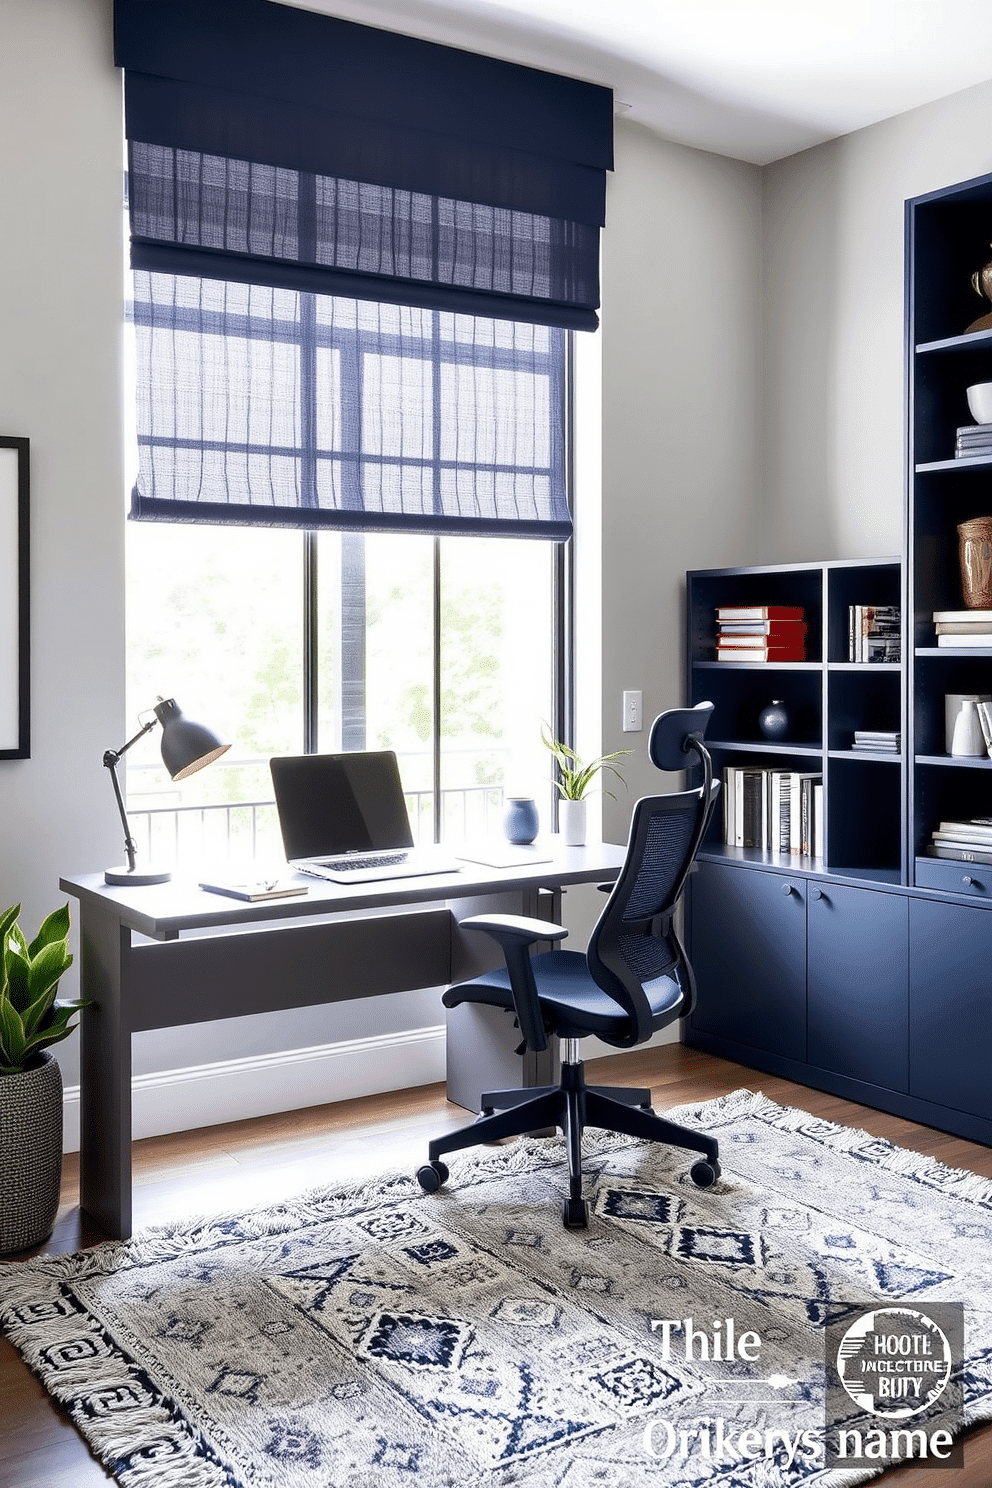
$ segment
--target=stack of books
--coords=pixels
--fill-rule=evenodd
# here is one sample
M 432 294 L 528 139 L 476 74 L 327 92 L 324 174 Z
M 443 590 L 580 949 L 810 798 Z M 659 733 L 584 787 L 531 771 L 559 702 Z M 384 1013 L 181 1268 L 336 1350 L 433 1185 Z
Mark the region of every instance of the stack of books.
M 992 818 L 976 818 L 967 820 L 942 822 L 932 834 L 932 840 L 927 849 L 928 854 L 935 857 L 988 864 L 992 864 Z
M 724 840 L 728 845 L 801 855 L 823 856 L 823 836 L 822 773 L 791 771 L 773 767 L 728 767 L 723 769 Z
M 805 661 L 806 657 L 806 625 L 802 606 L 724 606 L 716 609 L 716 659 L 720 661 L 775 662 Z
M 849 610 L 849 662 L 899 663 L 901 659 L 901 624 L 900 609 L 898 605 L 850 605 Z
M 955 458 L 971 458 L 992 455 L 992 424 L 972 424 L 957 428 Z
M 965 610 L 961 611 L 935 611 L 933 615 L 938 647 L 992 647 L 992 610 Z
M 897 731 L 854 730 L 854 738 L 853 749 L 871 752 L 878 752 L 899 754 L 901 746 L 901 734 Z

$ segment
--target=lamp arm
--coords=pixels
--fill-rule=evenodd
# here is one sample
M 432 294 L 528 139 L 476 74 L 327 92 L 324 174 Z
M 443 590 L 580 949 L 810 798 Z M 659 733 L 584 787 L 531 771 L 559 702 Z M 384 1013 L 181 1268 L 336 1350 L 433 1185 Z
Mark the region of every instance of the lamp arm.
M 123 755 L 141 738 L 155 726 L 157 719 L 148 722 L 130 739 L 117 750 L 107 750 L 103 757 L 103 764 L 109 771 L 116 800 L 124 832 L 124 843 L 129 870 L 134 873 L 135 867 L 136 845 L 131 834 L 124 801 L 117 773 L 117 767 Z
M 113 768 L 124 754 L 142 737 L 155 727 L 157 719 L 153 719 L 149 721 L 131 738 L 116 750 L 109 750 L 104 753 L 103 762 L 107 768 Z

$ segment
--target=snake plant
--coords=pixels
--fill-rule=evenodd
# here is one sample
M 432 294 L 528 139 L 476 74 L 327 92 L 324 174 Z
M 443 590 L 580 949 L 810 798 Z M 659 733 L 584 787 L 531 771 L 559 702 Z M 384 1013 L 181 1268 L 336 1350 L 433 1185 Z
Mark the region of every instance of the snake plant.
M 29 1065 L 41 1049 L 68 1037 L 73 1030 L 69 1020 L 74 1012 L 87 1004 L 83 1000 L 58 1005 L 55 1001 L 59 980 L 74 960 L 67 948 L 70 921 L 68 905 L 54 911 L 45 919 L 33 941 L 29 944 L 19 926 L 20 905 L 15 905 L 0 915 L 0 946 L 2 950 L 2 967 L 0 971 L 0 1076 L 19 1073 Z

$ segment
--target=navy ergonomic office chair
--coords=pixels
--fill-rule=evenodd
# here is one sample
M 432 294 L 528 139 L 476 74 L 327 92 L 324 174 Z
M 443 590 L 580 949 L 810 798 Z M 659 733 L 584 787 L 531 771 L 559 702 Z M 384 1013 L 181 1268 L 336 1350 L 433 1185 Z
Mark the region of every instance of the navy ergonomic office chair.
M 588 1225 L 588 1204 L 582 1195 L 581 1134 L 588 1125 L 703 1153 L 689 1173 L 699 1187 L 710 1187 L 720 1176 L 717 1141 L 654 1115 L 650 1090 L 586 1086 L 577 1040 L 592 1034 L 619 1048 L 632 1047 L 691 1011 L 695 997 L 694 976 L 672 919 L 720 789 L 702 738 L 714 708 L 707 702 L 693 709 L 668 710 L 653 722 L 648 755 L 657 767 L 671 771 L 702 766 L 702 783 L 694 789 L 640 799 L 634 807 L 625 861 L 584 953 L 557 949 L 531 956 L 536 942 L 562 940 L 568 933 L 563 927 L 535 919 L 497 914 L 474 916 L 461 922 L 463 928 L 487 932 L 503 949 L 506 966 L 448 988 L 441 999 L 448 1008 L 472 1001 L 514 1011 L 524 1041 L 520 1050 L 546 1051 L 550 1034 L 563 1040 L 560 1085 L 483 1094 L 477 1121 L 429 1143 L 429 1162 L 416 1173 L 422 1188 L 434 1192 L 450 1176 L 440 1154 L 553 1126 L 561 1127 L 568 1148 L 569 1194 L 563 1205 L 563 1223 L 570 1229 Z

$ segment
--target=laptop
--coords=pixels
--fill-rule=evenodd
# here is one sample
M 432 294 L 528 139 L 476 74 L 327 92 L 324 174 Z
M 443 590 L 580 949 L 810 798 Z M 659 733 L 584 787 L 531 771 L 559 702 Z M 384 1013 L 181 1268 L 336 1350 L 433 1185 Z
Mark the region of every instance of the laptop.
M 391 750 L 271 758 L 270 766 L 284 848 L 289 866 L 300 872 L 339 883 L 350 884 L 459 871 L 459 864 L 441 848 L 415 848 L 395 753 Z

